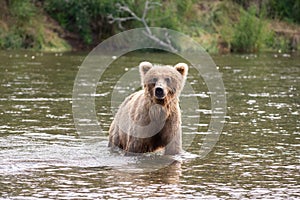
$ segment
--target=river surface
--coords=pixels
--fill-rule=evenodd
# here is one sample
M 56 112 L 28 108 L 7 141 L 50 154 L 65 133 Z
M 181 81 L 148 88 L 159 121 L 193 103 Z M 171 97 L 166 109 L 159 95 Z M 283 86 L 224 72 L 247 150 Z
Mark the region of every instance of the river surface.
M 193 93 L 185 89 L 181 95 L 183 127 L 183 144 L 185 152 L 181 156 L 165 157 L 159 153 L 142 156 L 126 157 L 107 148 L 108 129 L 121 98 L 114 98 L 120 94 L 126 95 L 133 92 L 140 83 L 137 67 L 140 61 L 147 60 L 162 64 L 172 64 L 183 61 L 176 56 L 164 53 L 148 53 L 142 52 L 130 53 L 119 58 L 107 69 L 98 82 L 95 98 L 95 109 L 102 132 L 95 136 L 78 136 L 74 123 L 72 108 L 73 85 L 77 72 L 87 53 L 44 53 L 7 51 L 0 54 L 0 198 L 5 199 L 143 199 L 300 199 L 300 54 L 290 54 L 268 53 L 253 55 L 234 55 L 212 56 L 222 76 L 226 92 L 227 105 L 226 122 L 218 141 L 209 154 L 203 158 L 198 154 L 212 117 L 210 93 L 204 81 L 194 68 L 190 68 L 187 83 L 193 89 Z M 135 86 L 122 86 L 118 81 L 129 71 L 136 75 L 130 79 Z M 192 99 L 191 104 L 185 103 Z

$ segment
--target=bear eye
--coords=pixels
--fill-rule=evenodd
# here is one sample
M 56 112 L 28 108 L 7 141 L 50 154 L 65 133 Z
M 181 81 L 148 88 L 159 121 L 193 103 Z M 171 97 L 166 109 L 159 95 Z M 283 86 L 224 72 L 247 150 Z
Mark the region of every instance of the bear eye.
M 171 83 L 171 78 L 167 77 L 168 78 L 165 78 L 166 83 L 169 84 Z
M 151 82 L 154 83 L 156 83 L 158 79 L 156 78 L 152 78 Z

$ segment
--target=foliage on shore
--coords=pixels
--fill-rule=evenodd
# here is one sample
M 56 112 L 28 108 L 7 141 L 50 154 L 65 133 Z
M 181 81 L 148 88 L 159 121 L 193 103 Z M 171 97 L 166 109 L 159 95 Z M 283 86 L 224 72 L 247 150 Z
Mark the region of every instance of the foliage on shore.
M 7 0 L 0 2 L 0 11 L 1 15 L 0 24 L 0 49 L 29 49 L 47 51 L 66 51 L 71 50 L 71 46 L 63 39 L 58 35 L 64 31 L 60 26 L 45 13 L 29 0 Z
M 292 1 L 269 0 L 265 1 L 249 0 L 234 0 L 224 1 L 216 0 L 210 1 L 182 0 L 156 0 L 157 5 L 147 13 L 147 22 L 149 26 L 164 27 L 182 32 L 192 37 L 202 45 L 210 53 L 243 52 L 255 52 L 263 50 L 276 50 L 287 51 L 300 49 L 300 0 Z M 128 6 L 137 16 L 142 16 L 145 6 L 145 0 L 60 0 L 2 0 L 0 4 L 0 49 L 30 49 L 46 51 L 67 51 L 73 49 L 87 49 L 91 48 L 112 35 L 122 31 L 118 24 L 109 22 L 109 16 L 120 17 L 130 17 L 129 13 L 118 11 L 118 5 Z M 143 27 L 143 24 L 135 20 L 127 20 L 122 23 L 124 29 Z

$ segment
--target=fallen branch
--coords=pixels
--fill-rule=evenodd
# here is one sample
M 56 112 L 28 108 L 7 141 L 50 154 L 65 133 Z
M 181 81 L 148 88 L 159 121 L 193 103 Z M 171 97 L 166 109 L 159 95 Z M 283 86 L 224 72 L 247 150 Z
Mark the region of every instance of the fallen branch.
M 122 13 L 126 13 L 130 15 L 129 17 L 114 17 L 110 14 L 108 17 L 109 23 L 118 23 L 119 28 L 123 30 L 124 30 L 124 28 L 121 23 L 132 20 L 136 20 L 142 23 L 146 30 L 144 33 L 146 36 L 160 45 L 169 49 L 174 52 L 177 52 L 177 49 L 173 47 L 170 37 L 167 31 L 166 31 L 165 35 L 165 39 L 163 40 L 155 36 L 152 32 L 147 22 L 147 18 L 148 11 L 156 7 L 157 6 L 162 6 L 161 4 L 157 2 L 153 2 L 146 0 L 142 16 L 140 17 L 134 12 L 126 5 L 122 5 L 118 3 L 116 5 L 118 9 L 118 12 Z

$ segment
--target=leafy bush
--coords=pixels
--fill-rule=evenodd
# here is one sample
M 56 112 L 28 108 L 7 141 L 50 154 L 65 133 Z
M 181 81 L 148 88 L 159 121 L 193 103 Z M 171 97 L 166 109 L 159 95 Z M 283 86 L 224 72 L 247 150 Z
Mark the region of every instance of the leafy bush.
M 45 0 L 44 8 L 52 17 L 58 21 L 61 26 L 72 32 L 76 32 L 80 34 L 86 44 L 92 44 L 92 23 L 101 17 L 106 17 L 109 13 L 113 13 L 115 1 L 107 0 L 64 0 L 66 1 L 60 0 Z
M 251 7 L 248 12 L 243 12 L 245 11 L 241 10 L 241 15 L 240 20 L 234 28 L 233 34 L 232 45 L 232 49 L 237 52 L 254 52 L 259 50 L 264 40 L 263 27 L 263 20 L 256 18 L 256 11 L 255 7 Z
M 273 18 L 277 18 L 292 22 L 300 23 L 300 0 L 284 0 L 286 1 L 278 0 L 268 0 L 267 2 L 268 12 L 268 16 L 272 17 Z
M 0 29 L 0 49 L 18 49 L 22 48 L 23 40 L 22 36 L 17 32 L 12 31 L 10 32 L 5 32 Z
M 16 17 L 17 18 L 17 22 L 21 22 L 22 23 L 27 21 L 36 14 L 36 8 L 33 3 L 29 0 L 21 0 L 23 1 L 17 0 L 10 0 L 8 4 L 10 12 L 11 12 L 12 16 Z
M 246 9 L 250 7 L 250 5 L 256 4 L 259 7 L 263 7 L 264 5 L 267 9 L 267 16 L 271 18 L 277 18 L 280 20 L 284 20 L 289 22 L 300 23 L 300 0 L 266 0 L 262 1 L 252 0 L 231 0 L 234 2 L 242 6 Z
M 103 31 L 108 31 L 108 37 L 113 33 L 113 28 L 108 28 L 115 26 L 108 23 L 107 16 L 112 15 L 115 17 L 124 17 L 129 16 L 129 13 L 123 12 L 118 12 L 116 4 L 125 5 L 129 7 L 138 16 L 142 16 L 144 10 L 145 0 L 141 1 L 137 0 L 67 0 L 45 0 L 43 7 L 52 17 L 58 21 L 61 26 L 72 32 L 79 33 L 79 34 L 86 44 L 91 44 L 93 39 L 93 34 L 103 34 Z M 147 17 L 148 22 L 150 26 L 155 26 L 164 27 L 176 30 L 181 27 L 181 23 L 180 19 L 183 19 L 182 15 L 190 15 L 189 12 L 193 4 L 193 0 L 182 1 L 176 0 L 176 3 L 172 1 L 163 1 L 152 1 L 162 4 L 162 6 L 149 10 Z M 134 28 L 144 26 L 139 22 L 134 20 L 130 20 L 123 23 L 126 29 Z M 181 17 L 177 17 L 179 13 Z

